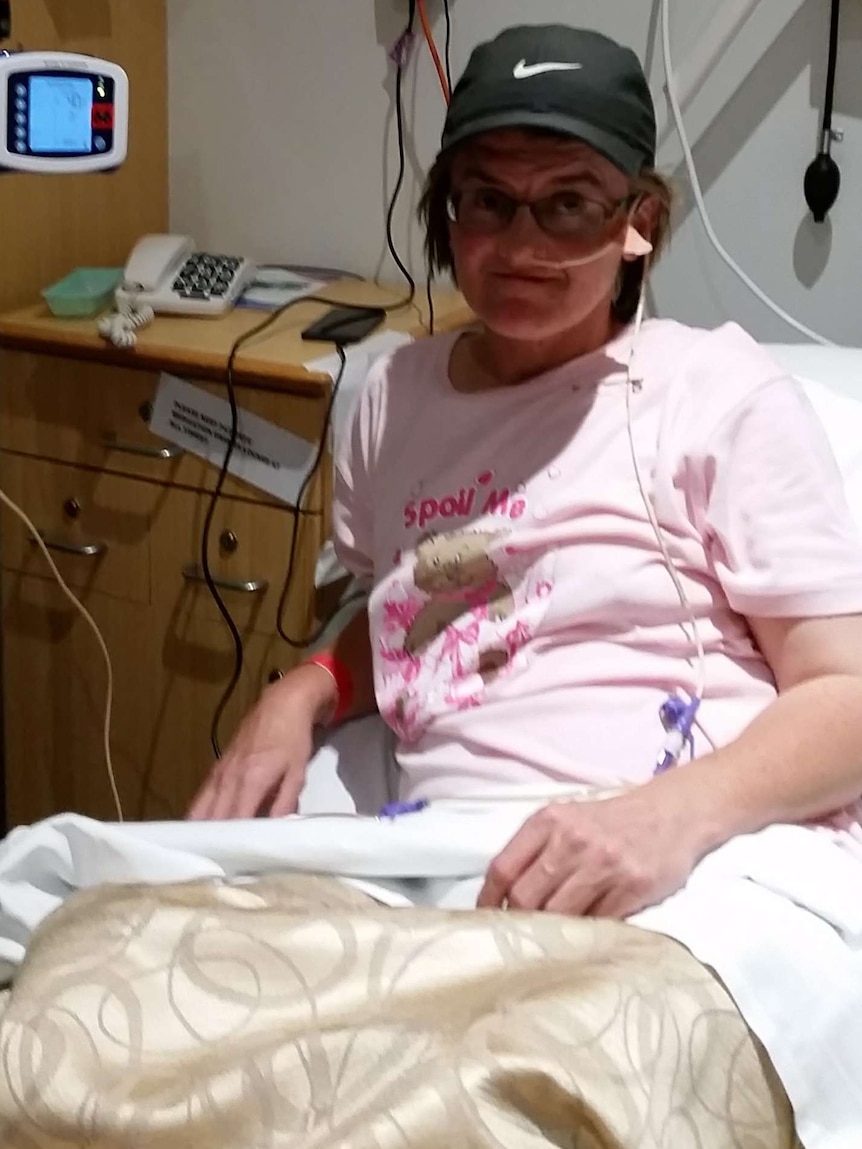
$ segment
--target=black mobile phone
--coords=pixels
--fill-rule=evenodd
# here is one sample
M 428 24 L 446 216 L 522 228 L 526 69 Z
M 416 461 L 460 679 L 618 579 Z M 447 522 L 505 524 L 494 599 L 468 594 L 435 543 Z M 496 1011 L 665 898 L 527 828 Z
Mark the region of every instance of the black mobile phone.
M 342 345 L 347 345 L 361 341 L 378 327 L 384 319 L 385 313 L 384 308 L 367 306 L 355 307 L 346 306 L 333 308 L 303 330 L 301 336 L 303 340 L 327 341 Z

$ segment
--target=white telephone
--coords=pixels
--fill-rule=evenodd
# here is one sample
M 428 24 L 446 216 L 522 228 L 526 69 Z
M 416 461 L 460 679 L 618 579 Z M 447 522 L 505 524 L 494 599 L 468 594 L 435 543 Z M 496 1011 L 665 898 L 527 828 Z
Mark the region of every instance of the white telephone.
M 245 258 L 197 252 L 191 237 L 174 235 L 147 235 L 136 244 L 125 267 L 123 282 L 116 292 L 116 304 L 120 311 L 150 306 L 154 312 L 207 317 L 218 317 L 230 310 L 255 274 L 255 265 Z

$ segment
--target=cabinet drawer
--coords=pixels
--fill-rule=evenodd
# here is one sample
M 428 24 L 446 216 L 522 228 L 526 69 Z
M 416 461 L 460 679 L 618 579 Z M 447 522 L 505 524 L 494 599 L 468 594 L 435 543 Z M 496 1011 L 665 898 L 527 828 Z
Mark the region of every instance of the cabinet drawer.
M 2 608 L 7 806 L 10 825 L 27 824 L 65 811 L 113 821 L 115 812 L 103 749 L 105 669 L 92 632 L 53 582 L 5 571 L 2 575 Z M 210 732 L 214 711 L 233 670 L 233 643 L 223 624 L 200 618 L 191 603 L 167 616 L 158 609 L 84 591 L 80 595 L 95 618 L 110 652 L 114 676 L 111 747 L 114 773 L 126 818 L 181 818 L 212 763 Z M 219 726 L 223 747 L 271 677 L 295 664 L 296 656 L 279 640 L 246 634 L 244 672 Z
M 139 603 L 150 602 L 150 529 L 159 504 L 164 501 L 166 490 L 157 485 L 6 453 L 0 461 L 0 488 L 23 509 L 44 538 L 62 575 L 71 587 L 85 588 Z M 5 570 L 53 578 L 40 549 L 35 545 L 23 523 L 5 505 L 0 509 L 1 565 Z
M 250 630 L 269 635 L 275 633 L 278 604 L 289 563 L 294 517 L 290 509 L 223 497 L 217 503 L 210 535 L 209 560 L 210 572 L 234 621 L 241 631 Z M 173 611 L 180 599 L 191 598 L 200 617 L 221 620 L 221 615 L 203 579 L 201 541 L 210 498 L 205 495 L 174 489 L 156 520 L 152 538 L 153 599 Z M 300 519 L 299 536 L 293 571 L 291 592 L 285 606 L 282 623 L 290 635 L 305 635 L 314 611 L 314 567 L 321 543 L 322 519 L 318 516 L 303 515 Z
M 0 395 L 0 449 L 168 482 L 198 490 L 212 490 L 217 478 L 218 468 L 152 434 L 148 427 L 150 409 L 160 378 L 153 373 L 7 351 L 0 354 L 0 374 L 5 382 Z M 237 392 L 238 406 L 314 442 L 322 429 L 326 400 L 299 397 L 279 392 L 240 388 Z M 280 505 L 274 497 L 229 476 L 224 488 L 226 494 Z M 329 489 L 328 477 L 310 489 L 306 505 L 318 509 Z M 219 398 L 226 398 L 225 386 L 213 383 L 194 383 Z
M 104 661 L 91 630 L 53 580 L 5 571 L 2 575 L 5 775 L 8 823 L 11 828 L 67 811 L 112 821 L 116 815 L 104 754 L 103 733 L 106 697 L 106 675 Z M 114 674 L 112 718 L 112 757 L 123 808 L 132 816 L 138 794 L 128 765 L 147 754 L 147 720 L 158 681 L 146 660 L 146 606 L 78 588 L 76 592 L 96 622 L 110 653 Z

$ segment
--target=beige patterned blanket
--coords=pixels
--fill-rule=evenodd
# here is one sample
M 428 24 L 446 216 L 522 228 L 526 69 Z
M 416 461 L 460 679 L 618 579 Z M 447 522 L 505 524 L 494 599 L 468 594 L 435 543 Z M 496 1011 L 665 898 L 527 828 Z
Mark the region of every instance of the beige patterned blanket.
M 531 914 L 388 909 L 333 880 L 293 876 L 233 885 L 203 882 L 172 886 L 105 887 L 73 896 L 36 934 L 12 990 L 6 993 L 0 1025 L 0 1145 L 5 1149 L 132 1149 L 492 1149 L 621 1149 L 790 1149 L 797 1144 L 788 1101 L 763 1053 L 715 978 L 674 941 L 622 924 Z

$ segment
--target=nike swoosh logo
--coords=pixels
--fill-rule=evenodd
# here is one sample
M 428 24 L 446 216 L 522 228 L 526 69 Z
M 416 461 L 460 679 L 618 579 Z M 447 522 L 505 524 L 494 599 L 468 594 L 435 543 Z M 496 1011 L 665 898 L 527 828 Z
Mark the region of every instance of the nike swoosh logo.
M 523 79 L 549 72 L 558 71 L 580 70 L 583 65 L 579 63 L 553 62 L 546 62 L 528 65 L 525 60 L 521 60 L 515 67 L 513 72 L 514 78 Z

